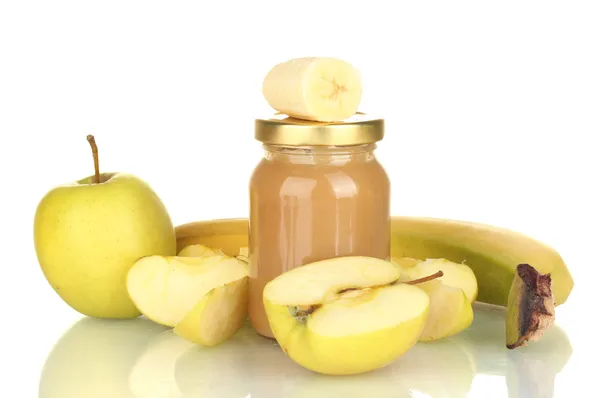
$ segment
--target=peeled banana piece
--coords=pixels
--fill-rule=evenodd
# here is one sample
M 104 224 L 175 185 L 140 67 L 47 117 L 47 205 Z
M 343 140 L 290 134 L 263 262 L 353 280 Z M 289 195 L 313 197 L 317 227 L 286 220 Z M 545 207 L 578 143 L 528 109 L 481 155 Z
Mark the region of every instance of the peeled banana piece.
M 278 64 L 269 71 L 264 80 L 262 89 L 264 97 L 271 107 L 280 112 L 295 118 L 323 122 L 332 122 L 344 120 L 352 116 L 357 112 L 362 96 L 362 82 L 360 72 L 349 63 L 345 61 L 333 58 L 317 57 L 307 57 L 294 59 Z
M 550 274 L 552 279 L 552 291 L 556 306 L 565 303 L 575 284 L 565 262 L 554 249 L 528 236 L 509 230 L 489 225 L 452 220 L 417 217 L 393 216 L 391 220 L 391 258 L 409 258 L 417 260 L 444 259 L 469 266 L 475 274 L 478 286 L 477 301 L 506 307 L 517 266 L 524 263 L 530 264 L 543 274 Z M 203 244 L 223 250 L 228 255 L 237 256 L 242 248 L 248 247 L 248 218 L 193 222 L 176 227 L 177 245 L 178 251 L 189 244 Z

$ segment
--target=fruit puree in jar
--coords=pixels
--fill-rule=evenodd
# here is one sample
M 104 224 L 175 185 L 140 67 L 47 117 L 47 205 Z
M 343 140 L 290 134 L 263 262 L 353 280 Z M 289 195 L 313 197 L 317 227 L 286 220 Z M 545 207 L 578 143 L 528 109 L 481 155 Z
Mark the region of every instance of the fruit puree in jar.
M 249 243 L 250 276 L 249 285 L 249 315 L 251 323 L 258 333 L 273 338 L 263 306 L 262 294 L 265 284 L 282 273 L 295 267 L 324 259 L 343 256 L 369 256 L 389 260 L 390 248 L 390 182 L 384 169 L 374 156 L 375 142 L 383 137 L 383 124 L 381 120 L 360 118 L 356 121 L 322 125 L 318 123 L 298 122 L 288 119 L 269 125 L 270 121 L 257 120 L 257 139 L 263 141 L 264 155 L 255 169 L 250 182 L 250 220 Z M 319 126 L 326 129 L 317 130 Z

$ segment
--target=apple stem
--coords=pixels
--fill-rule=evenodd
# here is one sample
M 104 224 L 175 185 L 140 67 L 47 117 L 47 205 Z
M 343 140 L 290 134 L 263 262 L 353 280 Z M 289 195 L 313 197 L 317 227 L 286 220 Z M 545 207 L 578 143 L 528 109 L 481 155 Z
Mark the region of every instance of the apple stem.
M 442 277 L 444 275 L 442 271 L 441 270 L 433 274 L 425 277 L 410 281 L 404 282 L 402 283 L 410 284 L 412 285 L 422 283 Z
M 99 160 L 98 155 L 98 149 L 95 140 L 94 136 L 90 134 L 90 135 L 87 136 L 88 143 L 89 142 L 92 149 L 92 153 L 93 155 L 95 172 L 94 183 L 98 184 L 99 183 L 100 183 Z

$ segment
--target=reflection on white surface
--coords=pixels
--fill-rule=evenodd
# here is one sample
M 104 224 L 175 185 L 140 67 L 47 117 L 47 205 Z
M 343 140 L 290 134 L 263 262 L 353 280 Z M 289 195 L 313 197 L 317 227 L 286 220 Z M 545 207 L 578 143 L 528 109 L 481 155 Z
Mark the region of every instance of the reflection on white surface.
M 560 373 L 570 358 L 572 350 L 569 340 L 566 334 L 560 327 L 556 326 L 546 332 L 540 341 L 532 343 L 525 347 L 520 347 L 514 350 L 507 350 L 504 346 L 504 339 L 505 327 L 504 318 L 505 314 L 504 309 L 480 305 L 477 305 L 476 318 L 472 327 L 460 334 L 449 339 L 453 341 L 459 341 L 466 345 L 475 356 L 478 374 L 502 376 L 505 380 L 505 388 L 510 398 L 544 398 L 553 396 L 555 376 Z
M 540 342 L 511 351 L 504 347 L 504 310 L 477 306 L 473 326 L 457 336 L 431 343 L 418 344 L 399 360 L 380 370 L 362 375 L 339 377 L 319 375 L 304 369 L 289 360 L 274 342 L 259 336 L 247 325 L 230 340 L 217 347 L 200 347 L 178 337 L 170 330 L 143 318 L 125 321 L 113 321 L 84 318 L 64 334 L 48 356 L 40 379 L 39 398 L 109 397 L 114 398 L 181 398 L 185 397 L 258 398 L 413 397 L 451 398 L 507 395 L 512 398 L 544 398 L 553 396 L 554 378 L 571 356 L 571 348 L 566 334 L 556 326 L 546 333 Z

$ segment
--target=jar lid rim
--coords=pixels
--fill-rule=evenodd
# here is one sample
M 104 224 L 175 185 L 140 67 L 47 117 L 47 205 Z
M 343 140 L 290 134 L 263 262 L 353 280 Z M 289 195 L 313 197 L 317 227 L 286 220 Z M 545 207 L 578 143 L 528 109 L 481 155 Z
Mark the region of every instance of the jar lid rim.
M 255 139 L 266 144 L 279 144 L 293 146 L 329 146 L 352 145 L 372 143 L 382 140 L 384 136 L 384 122 L 383 118 L 373 117 L 359 112 L 346 120 L 335 122 L 320 122 L 297 119 L 281 113 L 277 113 L 267 118 L 256 118 L 255 123 Z

